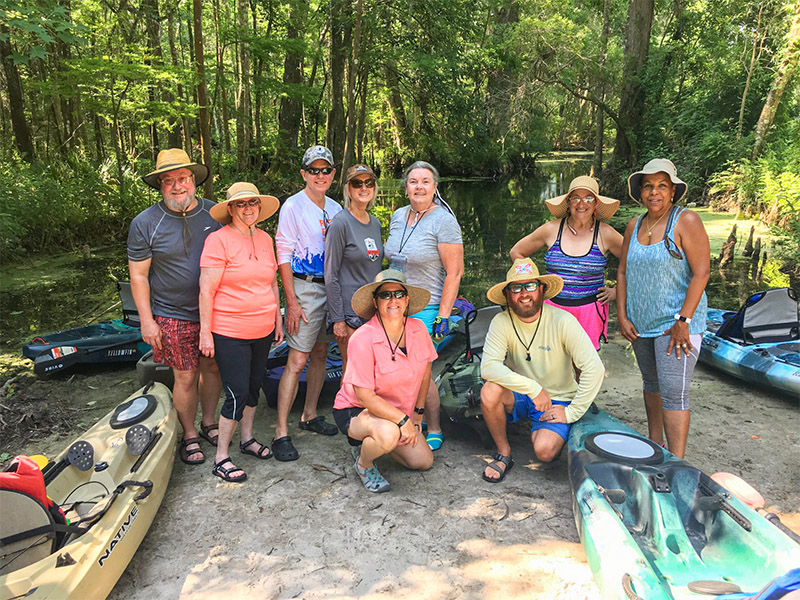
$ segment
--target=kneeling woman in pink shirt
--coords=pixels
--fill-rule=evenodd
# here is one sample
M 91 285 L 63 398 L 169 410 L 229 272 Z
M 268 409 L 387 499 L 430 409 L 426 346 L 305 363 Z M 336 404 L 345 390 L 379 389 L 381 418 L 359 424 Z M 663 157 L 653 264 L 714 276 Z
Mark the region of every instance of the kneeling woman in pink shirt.
M 407 284 L 402 272 L 389 269 L 378 274 L 373 282 L 358 289 L 352 298 L 352 306 L 356 314 L 368 321 L 353 333 L 348 343 L 348 359 L 340 390 L 335 398 L 333 414 L 335 421 L 354 448 L 355 468 L 367 490 L 378 493 L 389 491 L 390 485 L 374 466 L 374 460 L 387 454 L 409 469 L 426 470 L 433 465 L 433 455 L 421 433 L 421 424 L 431 373 L 431 363 L 437 356 L 426 327 L 419 319 L 407 317 L 427 306 L 430 296 L 429 291 Z
M 272 237 L 254 225 L 274 215 L 280 203 L 274 196 L 261 195 L 254 184 L 237 181 L 228 190 L 226 199 L 210 209 L 211 216 L 226 226 L 207 236 L 200 262 L 200 350 L 204 356 L 215 358 L 222 378 L 225 398 L 219 421 L 219 433 L 213 474 L 228 482 L 242 482 L 246 477 L 244 470 L 234 464 L 229 455 L 229 446 L 238 422 L 242 421 L 240 452 L 261 459 L 272 458 L 268 446 L 259 443 L 254 437 L 253 426 L 257 402 L 271 344 L 284 339 L 276 275 L 277 265 Z

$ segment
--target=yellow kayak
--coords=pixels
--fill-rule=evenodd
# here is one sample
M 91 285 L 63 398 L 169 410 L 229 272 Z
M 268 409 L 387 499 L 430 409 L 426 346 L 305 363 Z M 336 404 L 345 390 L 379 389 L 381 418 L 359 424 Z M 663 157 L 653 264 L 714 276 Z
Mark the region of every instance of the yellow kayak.
M 173 467 L 178 420 L 171 401 L 171 392 L 163 384 L 155 383 L 140 389 L 76 440 L 42 470 L 47 495 L 66 513 L 68 525 L 59 525 L 44 505 L 31 495 L 17 490 L 0 489 L 0 599 L 25 598 L 106 598 L 129 563 L 149 528 L 163 499 Z

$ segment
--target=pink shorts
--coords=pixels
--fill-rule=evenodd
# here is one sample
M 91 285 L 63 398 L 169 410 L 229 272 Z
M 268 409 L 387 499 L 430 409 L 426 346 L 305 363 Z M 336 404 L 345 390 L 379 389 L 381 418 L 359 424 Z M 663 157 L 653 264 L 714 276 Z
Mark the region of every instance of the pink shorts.
M 162 346 L 161 350 L 153 347 L 153 356 L 156 361 L 182 371 L 193 371 L 198 369 L 200 352 L 199 347 L 199 339 L 200 323 L 160 316 L 154 316 L 154 320 L 160 326 L 162 334 L 161 342 Z
M 608 317 L 609 309 L 608 304 L 602 305 L 599 300 L 594 302 L 578 306 L 564 306 L 546 299 L 546 303 L 566 311 L 575 316 L 583 328 L 589 336 L 597 351 L 600 347 L 600 339 L 603 338 L 607 343 L 608 321 Z

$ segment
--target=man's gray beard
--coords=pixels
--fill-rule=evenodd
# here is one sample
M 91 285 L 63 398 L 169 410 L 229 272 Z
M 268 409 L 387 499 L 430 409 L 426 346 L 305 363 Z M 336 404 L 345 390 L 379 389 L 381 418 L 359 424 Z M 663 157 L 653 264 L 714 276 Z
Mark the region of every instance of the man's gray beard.
M 172 200 L 162 196 L 165 203 L 169 209 L 175 212 L 182 212 L 188 209 L 194 201 L 196 197 L 196 193 L 191 196 L 187 196 L 186 202 L 181 203 L 177 203 Z

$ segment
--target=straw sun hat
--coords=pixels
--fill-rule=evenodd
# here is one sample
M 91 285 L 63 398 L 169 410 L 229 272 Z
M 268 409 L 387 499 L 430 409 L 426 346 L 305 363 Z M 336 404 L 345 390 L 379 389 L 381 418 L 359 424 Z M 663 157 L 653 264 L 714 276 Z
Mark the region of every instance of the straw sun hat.
M 261 200 L 260 212 L 256 221 L 257 223 L 265 220 L 274 214 L 279 208 L 279 201 L 276 197 L 268 195 L 262 195 L 254 184 L 243 182 L 235 182 L 228 190 L 226 194 L 226 200 L 215 204 L 210 210 L 210 215 L 219 222 L 224 224 L 228 224 L 232 222 L 232 218 L 227 209 L 227 205 L 231 202 L 256 198 Z
M 510 283 L 519 282 L 527 282 L 533 280 L 537 280 L 546 285 L 544 300 L 550 299 L 559 294 L 563 288 L 563 279 L 556 275 L 540 275 L 537 267 L 530 258 L 516 259 L 512 266 L 508 271 L 506 276 L 506 280 L 491 287 L 487 292 L 487 298 L 492 302 L 504 306 L 508 303 L 504 291 L 505 287 Z
M 363 286 L 356 291 L 351 302 L 352 307 L 356 314 L 365 319 L 371 318 L 377 310 L 373 301 L 375 292 L 385 283 L 398 283 L 407 291 L 409 299 L 407 314 L 414 314 L 425 308 L 430 300 L 430 293 L 425 289 L 407 284 L 404 274 L 400 271 L 393 269 L 387 269 L 378 273 L 373 282 Z
M 209 173 L 208 169 L 205 165 L 192 162 L 187 153 L 181 149 L 171 148 L 159 152 L 157 156 L 156 169 L 141 178 L 149 186 L 157 190 L 160 190 L 159 176 L 167 172 L 183 168 L 189 169 L 195 176 L 195 185 L 200 186 L 208 177 Z
M 604 196 L 599 194 L 599 184 L 595 179 L 589 176 L 579 176 L 572 180 L 567 193 L 553 198 L 547 199 L 545 202 L 547 207 L 553 216 L 557 218 L 562 218 L 566 216 L 568 212 L 567 207 L 567 200 L 572 192 L 577 189 L 584 189 L 591 192 L 598 200 L 596 211 L 596 219 L 601 221 L 610 218 L 616 211 L 620 204 L 619 200 Z
M 641 183 L 644 175 L 654 174 L 662 172 L 666 174 L 675 186 L 675 193 L 673 199 L 674 204 L 680 202 L 686 195 L 688 188 L 687 184 L 677 176 L 677 170 L 674 164 L 669 159 L 659 158 L 650 161 L 644 166 L 642 170 L 631 174 L 628 179 L 628 192 L 630 197 L 637 202 L 641 204 Z

